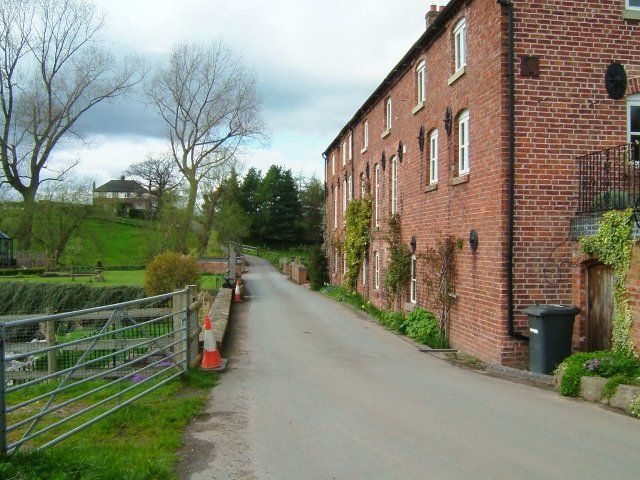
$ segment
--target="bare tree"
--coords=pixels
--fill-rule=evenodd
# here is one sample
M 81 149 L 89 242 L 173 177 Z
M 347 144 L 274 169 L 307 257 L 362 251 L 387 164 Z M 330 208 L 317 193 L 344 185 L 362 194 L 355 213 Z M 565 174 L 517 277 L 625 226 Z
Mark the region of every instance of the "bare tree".
M 132 164 L 126 172 L 126 173 L 143 181 L 149 191 L 155 198 L 157 211 L 161 210 L 165 199 L 165 194 L 174 190 L 180 185 L 182 178 L 177 175 L 177 167 L 170 153 L 166 153 L 154 156 L 149 154 L 143 162 Z
M 33 209 L 38 189 L 44 182 L 58 180 L 75 165 L 70 165 L 57 169 L 50 165 L 50 156 L 55 147 L 66 138 L 80 135 L 74 126 L 83 114 L 101 102 L 120 96 L 141 80 L 138 62 L 133 60 L 118 68 L 112 55 L 99 47 L 98 35 L 103 26 L 103 20 L 92 4 L 82 0 L 0 0 L 0 159 L 2 166 L 1 184 L 8 184 L 21 195 L 24 201 L 24 212 L 19 235 L 22 248 L 29 248 L 33 225 Z
M 186 240 L 190 223 L 193 219 L 200 181 L 211 175 L 214 171 L 232 160 L 240 148 L 252 139 L 264 139 L 264 129 L 260 114 L 261 101 L 257 94 L 255 76 L 247 70 L 229 48 L 219 42 L 206 48 L 198 45 L 178 45 L 172 51 L 168 66 L 159 69 L 148 90 L 149 98 L 166 125 L 174 161 L 188 183 L 189 189 L 186 218 L 179 245 L 182 250 L 186 250 Z

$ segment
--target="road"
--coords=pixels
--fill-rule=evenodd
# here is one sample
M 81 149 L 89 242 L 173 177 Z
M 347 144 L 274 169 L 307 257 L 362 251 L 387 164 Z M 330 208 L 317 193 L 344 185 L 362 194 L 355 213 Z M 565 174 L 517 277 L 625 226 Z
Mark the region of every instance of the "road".
M 247 302 L 234 308 L 229 369 L 221 378 L 220 385 L 213 389 L 207 415 L 194 423 L 188 434 L 179 471 L 183 479 L 320 479 L 640 479 L 640 421 L 591 403 L 561 397 L 552 391 L 496 378 L 460 368 L 425 353 L 343 305 L 320 294 L 291 283 L 261 259 L 252 259 L 250 273 L 245 276 L 249 296 Z

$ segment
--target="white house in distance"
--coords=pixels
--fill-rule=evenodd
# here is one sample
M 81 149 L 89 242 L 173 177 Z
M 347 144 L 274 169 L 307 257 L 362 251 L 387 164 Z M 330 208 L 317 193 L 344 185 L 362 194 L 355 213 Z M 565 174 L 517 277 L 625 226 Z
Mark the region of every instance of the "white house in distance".
M 152 206 L 152 196 L 148 190 L 138 182 L 134 180 L 127 180 L 124 175 L 117 180 L 112 180 L 98 187 L 93 189 L 93 205 L 104 204 L 120 204 L 124 205 L 124 210 L 127 211 L 131 209 L 146 210 Z

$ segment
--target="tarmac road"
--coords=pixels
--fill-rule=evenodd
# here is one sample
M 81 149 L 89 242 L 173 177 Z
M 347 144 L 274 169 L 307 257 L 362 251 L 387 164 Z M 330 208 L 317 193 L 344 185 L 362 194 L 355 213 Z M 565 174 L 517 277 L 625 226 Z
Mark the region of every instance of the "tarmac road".
M 327 297 L 291 283 L 262 259 L 251 258 L 250 274 L 243 276 L 248 288 L 247 302 L 234 307 L 229 355 L 230 369 L 221 377 L 220 385 L 213 389 L 207 416 L 196 421 L 188 433 L 179 472 L 183 479 L 302 479 L 640 479 L 640 421 L 594 404 L 560 397 L 556 392 L 491 377 L 457 367 L 417 350 L 414 346 Z

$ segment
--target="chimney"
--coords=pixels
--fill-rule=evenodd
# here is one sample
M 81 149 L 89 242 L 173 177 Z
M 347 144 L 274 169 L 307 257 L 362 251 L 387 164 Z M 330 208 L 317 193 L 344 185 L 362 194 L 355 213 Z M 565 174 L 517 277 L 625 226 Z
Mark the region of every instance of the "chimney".
M 120 180 L 123 181 L 125 180 L 125 175 L 121 175 Z
M 437 5 L 433 4 L 430 7 L 429 11 L 425 14 L 426 25 L 427 30 L 433 23 L 439 14 L 438 7 Z

